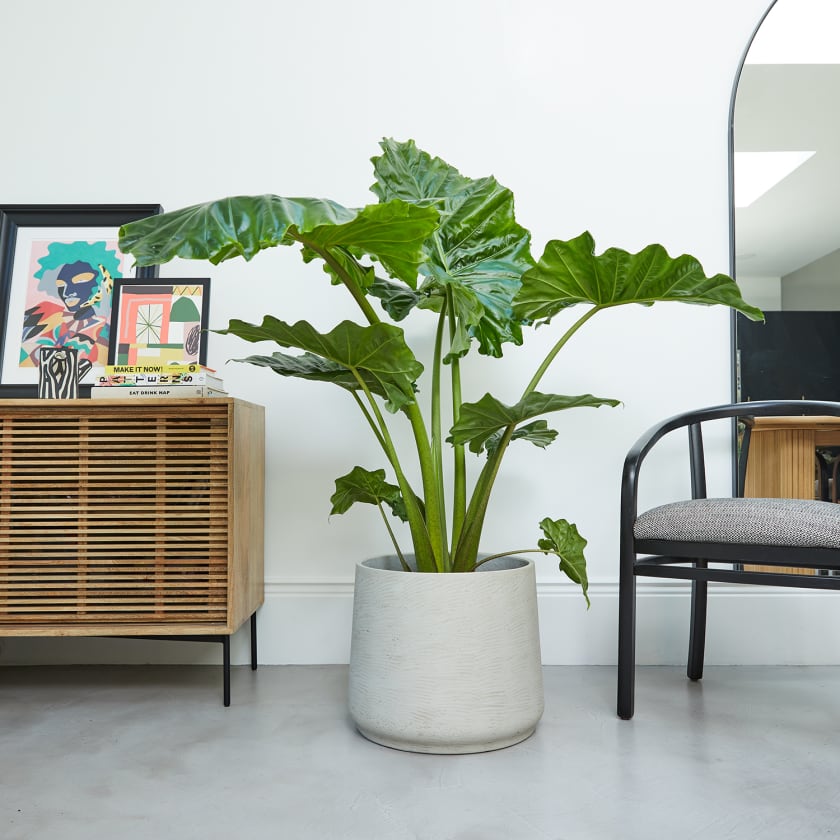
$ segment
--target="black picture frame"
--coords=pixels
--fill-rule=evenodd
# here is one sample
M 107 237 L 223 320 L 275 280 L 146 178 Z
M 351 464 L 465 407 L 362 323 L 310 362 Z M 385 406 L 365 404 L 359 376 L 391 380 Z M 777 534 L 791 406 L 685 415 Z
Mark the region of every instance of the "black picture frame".
M 0 399 L 38 399 L 38 384 L 4 384 L 0 383 Z M 91 384 L 79 384 L 79 398 L 89 398 L 91 391 Z
M 45 205 L 23 204 L 0 205 L 0 398 L 23 398 L 37 395 L 37 384 L 3 382 L 3 368 L 2 361 L 5 357 L 7 339 L 16 335 L 16 328 L 10 329 L 10 299 L 12 290 L 15 255 L 19 234 L 22 228 L 113 228 L 115 235 L 121 225 L 132 221 L 161 213 L 164 209 L 158 204 L 63 204 Z M 138 268 L 135 273 L 138 278 L 153 279 L 158 275 L 158 266 Z M 86 395 L 89 391 L 89 387 L 82 386 L 82 393 Z
M 145 279 L 140 277 L 115 279 L 113 291 L 110 332 L 111 338 L 108 349 L 108 365 L 131 364 L 118 359 L 119 337 L 121 333 L 120 323 L 122 315 L 123 303 L 128 294 L 137 294 L 141 297 L 159 295 L 163 300 L 171 297 L 173 287 L 187 286 L 201 287 L 201 295 L 198 330 L 198 363 L 207 366 L 207 337 L 209 317 L 210 278 L 161 278 Z M 152 364 L 152 360 L 144 360 L 137 364 Z

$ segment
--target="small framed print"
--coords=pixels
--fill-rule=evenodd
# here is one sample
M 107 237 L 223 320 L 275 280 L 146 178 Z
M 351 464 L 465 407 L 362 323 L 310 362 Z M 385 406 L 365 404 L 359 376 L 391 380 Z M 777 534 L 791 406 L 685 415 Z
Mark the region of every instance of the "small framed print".
M 143 280 L 139 279 L 115 279 L 114 286 L 108 364 L 115 365 L 130 365 L 207 364 L 207 327 L 209 315 L 209 279 L 191 279 L 187 278 Z
M 162 212 L 161 205 L 121 205 L 0 205 L 0 384 L 19 387 L 0 389 L 0 396 L 17 395 L 37 386 L 41 347 L 62 346 L 76 350 L 79 359 L 96 366 L 108 364 L 113 283 L 132 275 L 131 258 L 118 249 L 118 230 L 122 224 Z M 139 268 L 136 277 L 152 279 L 157 276 L 158 267 Z

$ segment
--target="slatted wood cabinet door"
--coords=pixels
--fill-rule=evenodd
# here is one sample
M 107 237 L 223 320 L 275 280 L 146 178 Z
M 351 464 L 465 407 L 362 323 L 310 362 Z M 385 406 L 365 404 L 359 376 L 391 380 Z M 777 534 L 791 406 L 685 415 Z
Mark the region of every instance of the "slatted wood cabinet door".
M 70 635 L 231 634 L 253 613 L 263 601 L 264 417 L 263 407 L 232 398 L 143 400 L 0 400 L 0 636 Z

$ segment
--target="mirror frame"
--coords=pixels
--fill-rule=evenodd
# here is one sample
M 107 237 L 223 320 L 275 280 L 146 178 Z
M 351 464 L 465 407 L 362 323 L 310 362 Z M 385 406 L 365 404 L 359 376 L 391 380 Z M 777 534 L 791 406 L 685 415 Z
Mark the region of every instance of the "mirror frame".
M 734 179 L 734 129 L 735 107 L 740 80 L 747 57 L 757 34 L 767 17 L 779 0 L 771 0 L 767 8 L 761 16 L 748 39 L 737 68 L 730 97 L 728 127 L 728 199 L 729 221 L 729 275 L 737 281 L 736 268 L 736 233 Z M 737 376 L 736 311 L 730 310 L 730 385 L 731 403 L 737 400 Z M 733 418 L 732 425 L 732 495 L 738 496 L 741 484 L 739 465 L 737 418 Z
M 736 230 L 734 184 L 734 134 L 735 128 L 734 124 L 736 100 L 741 77 L 746 60 L 755 38 L 763 23 L 778 1 L 772 0 L 752 32 L 741 57 L 736 73 L 730 98 L 728 128 L 728 196 L 729 218 L 729 267 L 730 275 L 737 283 L 736 264 Z M 730 390 L 732 402 L 737 399 L 737 357 L 736 334 L 736 312 L 732 310 L 730 316 Z M 736 441 L 732 447 L 738 446 Z

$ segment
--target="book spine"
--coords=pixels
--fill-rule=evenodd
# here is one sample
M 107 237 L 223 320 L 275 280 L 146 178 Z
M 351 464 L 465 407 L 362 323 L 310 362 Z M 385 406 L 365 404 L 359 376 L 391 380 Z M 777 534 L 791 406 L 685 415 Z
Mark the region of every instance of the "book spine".
M 212 369 L 208 369 L 197 363 L 189 363 L 191 364 L 151 365 L 105 365 L 103 371 L 105 375 L 167 374 L 184 373 L 195 373 L 206 371 L 212 372 Z
M 209 373 L 199 372 L 197 373 L 167 374 L 124 374 L 102 375 L 96 378 L 94 385 L 101 387 L 112 387 L 135 386 L 139 387 L 160 386 L 200 385 L 223 389 L 223 380 Z
M 228 396 L 227 392 L 207 386 L 200 386 L 178 385 L 174 386 L 132 387 L 91 386 L 91 398 L 117 399 L 132 398 L 167 398 L 220 397 Z

